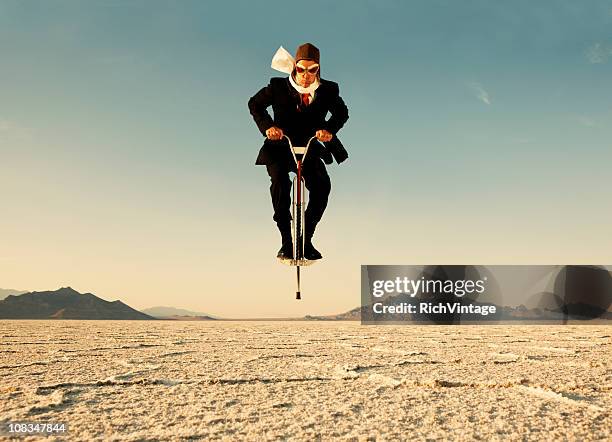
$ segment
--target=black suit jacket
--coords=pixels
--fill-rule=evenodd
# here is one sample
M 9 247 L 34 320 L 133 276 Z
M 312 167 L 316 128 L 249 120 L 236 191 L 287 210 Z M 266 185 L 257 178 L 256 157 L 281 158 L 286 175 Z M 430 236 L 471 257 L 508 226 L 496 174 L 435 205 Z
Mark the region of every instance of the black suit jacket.
M 310 145 L 308 157 L 312 155 L 319 156 L 329 165 L 332 161 L 332 155 L 339 164 L 347 158 L 348 154 L 336 134 L 341 129 L 348 119 L 348 110 L 343 100 L 340 96 L 337 83 L 321 79 L 320 84 L 315 93 L 315 99 L 306 107 L 301 102 L 300 95 L 291 85 L 288 78 L 275 77 L 270 80 L 269 85 L 263 88 L 250 98 L 248 105 L 251 114 L 259 130 L 264 136 L 267 129 L 274 126 L 281 128 L 285 134 L 290 138 L 294 146 L 304 146 L 310 137 L 314 136 L 315 132 L 320 129 L 325 129 L 334 135 L 331 141 L 322 144 L 315 139 Z M 264 144 L 261 148 L 255 164 L 260 165 L 265 165 L 277 162 L 294 161 L 287 145 L 287 140 L 273 141 L 266 138 Z M 273 119 L 267 111 L 268 106 L 272 106 L 274 117 Z M 327 112 L 331 113 L 330 119 L 326 120 Z

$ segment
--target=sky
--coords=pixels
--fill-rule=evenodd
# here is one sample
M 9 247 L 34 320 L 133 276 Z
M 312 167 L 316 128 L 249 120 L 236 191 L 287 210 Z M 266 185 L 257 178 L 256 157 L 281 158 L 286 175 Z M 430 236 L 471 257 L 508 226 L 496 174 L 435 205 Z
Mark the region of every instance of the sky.
M 67 286 L 140 309 L 161 305 L 190 309 L 232 318 L 296 316 L 339 313 L 360 305 L 360 266 L 370 264 L 612 264 L 612 1 L 312 1 L 58 1 L 0 0 L 0 288 L 41 291 Z M 270 69 L 271 58 L 280 45 L 291 51 L 308 40 L 320 48 L 322 77 L 337 82 L 351 118 L 338 135 L 350 154 L 348 162 L 327 166 L 333 183 L 329 205 L 313 241 L 325 258 L 302 271 L 302 302 L 295 301 L 295 270 L 276 261 L 280 238 L 273 221 L 266 168 L 253 165 L 263 140 L 248 111 L 247 100 L 273 77 L 286 75 Z

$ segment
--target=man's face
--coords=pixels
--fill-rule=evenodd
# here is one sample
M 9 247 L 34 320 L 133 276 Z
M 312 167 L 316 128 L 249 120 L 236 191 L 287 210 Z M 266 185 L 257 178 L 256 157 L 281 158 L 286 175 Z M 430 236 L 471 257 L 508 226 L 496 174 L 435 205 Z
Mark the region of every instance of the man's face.
M 307 87 L 314 83 L 317 77 L 319 65 L 315 62 L 311 60 L 299 60 L 296 64 L 296 83 L 300 86 Z

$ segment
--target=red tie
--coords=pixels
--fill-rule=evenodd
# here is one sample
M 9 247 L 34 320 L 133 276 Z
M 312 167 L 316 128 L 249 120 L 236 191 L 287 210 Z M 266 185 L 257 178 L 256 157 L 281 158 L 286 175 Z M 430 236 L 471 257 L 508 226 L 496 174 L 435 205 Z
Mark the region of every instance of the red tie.
M 302 94 L 302 103 L 306 106 L 308 106 L 310 101 L 310 94 L 306 93 L 307 94 Z

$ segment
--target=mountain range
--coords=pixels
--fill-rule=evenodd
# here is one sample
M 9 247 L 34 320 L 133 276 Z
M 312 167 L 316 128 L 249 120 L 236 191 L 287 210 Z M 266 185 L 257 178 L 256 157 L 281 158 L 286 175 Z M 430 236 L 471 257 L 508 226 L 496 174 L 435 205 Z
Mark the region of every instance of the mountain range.
M 141 312 L 156 318 L 162 318 L 166 319 L 171 318 L 181 318 L 185 317 L 190 318 L 217 319 L 214 316 L 207 313 L 192 311 L 173 307 L 165 306 L 157 306 L 141 310 Z
M 140 320 L 152 320 L 156 318 L 138 311 L 118 300 L 114 301 L 106 301 L 90 293 L 81 294 L 70 287 L 63 287 L 54 291 L 30 292 L 18 295 L 9 295 L 4 299 L 0 301 L 0 319 L 117 319 Z
M 27 293 L 27 291 L 23 291 L 11 289 L 4 289 L 0 288 L 0 300 L 5 299 L 7 296 L 12 295 L 20 295 L 26 293 Z
M 0 289 L 0 295 L 5 295 L 6 299 L 0 299 L 0 319 L 59 319 L 154 320 L 158 319 L 188 321 L 204 321 L 221 319 L 206 313 L 165 306 L 153 307 L 139 311 L 118 300 L 107 301 L 89 293 L 82 294 L 70 287 L 64 287 L 54 291 L 28 292 L 5 289 Z M 603 320 L 612 320 L 612 313 L 609 309 L 601 311 L 587 305 L 579 304 L 571 304 L 565 307 L 566 313 L 558 305 L 552 306 L 526 307 L 522 305 L 514 307 L 504 306 L 497 306 L 497 313 L 485 319 L 492 320 L 564 320 L 568 312 L 572 318 L 584 319 L 597 318 Z M 362 319 L 362 306 L 357 307 L 344 313 L 332 315 L 316 316 L 308 315 L 302 318 L 283 318 L 284 320 L 353 321 Z M 414 303 L 419 301 L 401 295 L 388 300 L 393 304 L 404 302 Z M 481 321 L 485 318 L 463 314 L 461 321 L 477 320 Z M 363 319 L 370 322 L 371 309 L 364 307 L 363 311 L 368 316 Z M 411 315 L 410 320 L 434 319 L 440 315 L 422 318 Z M 377 320 L 392 320 L 393 316 L 385 317 L 377 316 Z M 474 305 L 482 304 L 474 301 Z
M 455 315 L 462 321 L 474 321 L 478 322 L 489 321 L 563 321 L 567 319 L 589 320 L 594 319 L 608 321 L 612 321 L 612 307 L 605 310 L 586 304 L 574 303 L 576 304 L 568 304 L 563 307 L 557 305 L 546 308 L 540 307 L 529 308 L 524 305 L 514 306 L 502 306 L 496 305 L 497 313 L 485 317 L 475 314 L 467 314 Z M 330 321 L 363 320 L 372 322 L 381 321 L 397 321 L 402 316 L 392 315 L 372 315 L 372 306 L 364 306 L 355 308 L 341 314 L 316 316 L 308 315 L 303 318 L 307 320 Z M 409 314 L 403 316 L 403 321 L 429 322 L 436 321 L 443 323 L 454 319 L 438 314 L 428 316 Z M 387 297 L 385 305 L 397 305 L 404 303 L 416 305 L 423 300 L 416 299 L 403 295 Z M 482 303 L 475 301 L 469 301 L 475 306 L 489 306 L 495 304 L 489 303 Z M 362 319 L 362 312 L 365 313 Z

